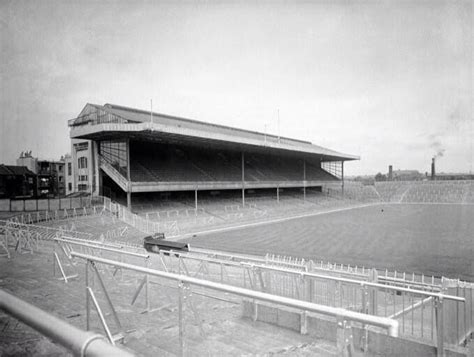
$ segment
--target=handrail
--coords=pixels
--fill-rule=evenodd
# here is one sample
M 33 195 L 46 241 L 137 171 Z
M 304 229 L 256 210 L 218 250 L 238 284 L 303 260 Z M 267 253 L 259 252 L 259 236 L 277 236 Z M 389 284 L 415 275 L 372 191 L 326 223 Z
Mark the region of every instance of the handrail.
M 205 249 L 194 247 L 190 247 L 189 253 L 193 253 L 209 255 L 217 255 L 221 256 L 226 257 L 234 261 L 235 261 L 234 258 L 241 259 L 249 261 L 266 262 L 265 260 L 266 259 L 259 256 L 249 256 L 242 254 L 235 253 L 231 253 L 219 251 Z
M 414 294 L 421 295 L 428 297 L 441 298 L 461 302 L 465 302 L 465 298 L 460 297 L 452 295 L 448 295 L 440 293 L 436 293 L 423 290 L 417 290 L 408 288 L 400 287 L 366 281 L 358 280 L 318 274 L 300 271 L 296 271 L 277 267 L 262 265 L 247 263 L 242 261 L 241 265 L 258 268 L 289 273 L 301 276 L 306 276 L 321 279 L 337 281 L 342 282 L 363 286 L 379 288 L 386 290 L 401 291 Z
M 90 240 L 72 237 L 64 235 L 63 234 L 62 239 L 65 239 L 75 241 L 103 246 L 118 248 L 123 248 L 126 246 L 122 244 L 110 243 L 102 242 L 98 240 Z
M 25 231 L 31 231 L 30 227 L 31 228 L 38 228 L 43 230 L 50 231 L 50 230 L 59 233 L 63 233 L 66 231 L 65 230 L 53 227 L 22 223 L 21 222 L 17 222 L 6 220 L 0 220 L 0 224 L 5 223 L 4 225 L 0 225 L 0 227 L 6 228 L 10 228 Z M 86 232 L 74 231 L 73 230 L 74 234 L 83 235 L 91 237 L 94 235 Z
M 29 326 L 33 328 L 46 337 L 60 344 L 69 350 L 76 356 L 106 356 L 129 357 L 134 356 L 134 354 L 107 343 L 104 336 L 90 331 L 84 331 L 76 327 L 17 297 L 5 291 L 0 289 L 0 309 Z
M 304 301 L 279 296 L 238 287 L 209 281 L 172 273 L 160 271 L 111 260 L 72 251 L 70 256 L 84 259 L 89 261 L 96 262 L 142 273 L 149 275 L 173 280 L 215 290 L 234 294 L 245 297 L 264 301 L 302 310 L 348 320 L 374 326 L 380 327 L 388 330 L 389 336 L 398 337 L 398 321 L 387 318 L 364 314 L 344 309 L 326 306 Z
M 100 159 L 100 168 L 104 170 L 124 191 L 127 191 L 129 183 L 129 181 L 124 177 L 122 173 L 109 163 L 103 159 Z
M 126 251 L 123 250 L 106 247 L 80 242 L 76 242 L 72 240 L 65 239 L 59 238 L 54 238 L 54 241 L 67 243 L 70 244 L 81 246 L 108 251 L 120 254 L 138 257 L 143 258 L 149 258 L 149 255 L 145 254 L 138 253 Z

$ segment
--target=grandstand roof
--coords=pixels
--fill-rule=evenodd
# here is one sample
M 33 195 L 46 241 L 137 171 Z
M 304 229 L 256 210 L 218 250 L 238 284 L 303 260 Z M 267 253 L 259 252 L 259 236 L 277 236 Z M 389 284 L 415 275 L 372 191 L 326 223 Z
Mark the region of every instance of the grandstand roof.
M 111 104 L 100 105 L 92 104 L 87 104 L 78 117 L 69 121 L 69 125 L 71 129 L 70 138 L 80 138 L 94 140 L 101 140 L 123 138 L 129 138 L 137 140 L 148 140 L 187 144 L 228 147 L 243 150 L 258 150 L 301 153 L 319 156 L 322 161 L 336 161 L 359 160 L 358 156 L 342 153 L 315 145 L 310 142 L 225 126 L 153 112 Z

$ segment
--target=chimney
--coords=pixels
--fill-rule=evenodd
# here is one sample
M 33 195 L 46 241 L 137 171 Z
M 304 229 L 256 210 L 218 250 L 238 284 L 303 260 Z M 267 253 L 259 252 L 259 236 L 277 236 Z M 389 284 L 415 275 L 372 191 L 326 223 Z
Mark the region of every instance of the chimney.
M 435 174 L 436 176 L 435 169 L 435 157 L 432 158 L 431 171 L 431 180 L 435 180 Z
M 389 165 L 388 176 L 388 180 L 391 181 L 393 180 L 393 169 L 392 165 Z

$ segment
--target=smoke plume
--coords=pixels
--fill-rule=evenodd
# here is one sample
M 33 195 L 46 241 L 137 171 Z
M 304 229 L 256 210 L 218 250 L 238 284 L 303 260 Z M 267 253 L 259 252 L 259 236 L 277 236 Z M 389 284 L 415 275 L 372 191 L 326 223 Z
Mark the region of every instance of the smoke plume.
M 434 156 L 434 158 L 437 159 L 443 157 L 446 150 L 443 145 L 441 141 L 438 137 L 437 135 L 433 134 L 434 135 L 430 135 L 430 148 L 435 151 Z

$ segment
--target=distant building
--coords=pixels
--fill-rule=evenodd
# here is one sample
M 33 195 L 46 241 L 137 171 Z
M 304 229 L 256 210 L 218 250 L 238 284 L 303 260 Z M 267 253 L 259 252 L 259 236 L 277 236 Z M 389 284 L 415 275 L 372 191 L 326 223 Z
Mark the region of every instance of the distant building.
M 393 176 L 392 180 L 395 181 L 409 181 L 420 180 L 424 179 L 424 175 L 418 171 L 416 170 L 395 170 L 391 172 Z
M 93 175 L 91 162 L 92 158 L 91 144 L 89 140 L 75 139 L 71 139 L 71 159 L 72 175 L 71 180 L 72 192 L 90 192 L 91 190 Z
M 67 154 L 65 157 L 65 185 L 66 196 L 72 194 L 74 191 L 74 180 L 73 167 L 73 163 L 71 155 Z
M 437 173 L 436 176 L 436 180 L 474 180 L 474 174 L 462 173 Z
M 32 156 L 31 151 L 21 152 L 19 159 L 17 159 L 17 165 L 26 167 L 36 175 L 36 195 L 39 197 L 61 197 L 66 195 L 65 157 L 61 157 L 61 159 L 56 161 L 52 160 L 40 160 Z
M 21 152 L 20 157 L 16 160 L 16 164 L 19 166 L 24 166 L 28 168 L 31 171 L 36 174 L 37 172 L 37 158 L 33 157 L 32 158 L 31 151 L 24 151 L 26 152 Z
M 24 166 L 17 166 L 0 164 L 0 198 L 30 198 L 36 196 L 36 174 Z
M 66 192 L 65 190 L 64 161 L 59 161 L 39 160 L 37 165 L 38 169 L 37 173 L 38 185 L 38 197 L 48 197 L 65 196 Z

